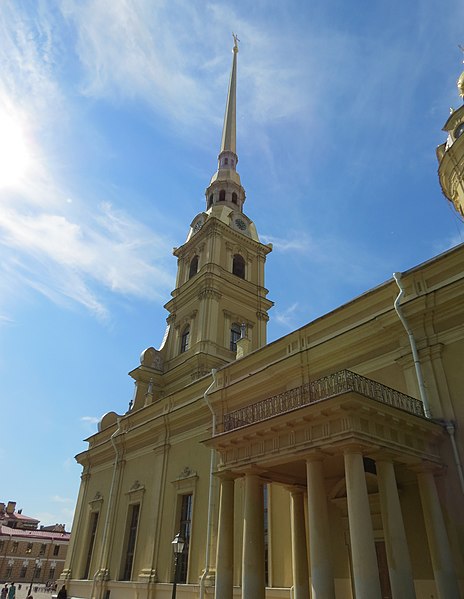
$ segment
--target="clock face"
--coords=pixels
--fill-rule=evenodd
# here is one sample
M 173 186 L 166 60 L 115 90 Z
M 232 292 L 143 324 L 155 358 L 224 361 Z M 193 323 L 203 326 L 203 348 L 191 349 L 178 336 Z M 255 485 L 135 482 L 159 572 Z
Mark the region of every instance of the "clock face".
M 237 228 L 243 231 L 246 230 L 247 225 L 246 225 L 245 221 L 239 218 L 235 219 L 235 224 Z
M 454 135 L 455 139 L 458 139 L 464 132 L 464 123 L 462 123 L 458 125 L 454 131 Z

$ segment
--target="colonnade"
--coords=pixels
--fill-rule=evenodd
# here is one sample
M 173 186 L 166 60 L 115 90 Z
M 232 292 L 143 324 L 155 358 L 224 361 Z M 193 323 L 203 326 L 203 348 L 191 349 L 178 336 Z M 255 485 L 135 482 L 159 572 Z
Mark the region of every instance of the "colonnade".
M 306 488 L 291 488 L 291 511 L 293 599 L 336 599 L 330 541 L 330 526 L 322 457 L 316 454 L 306 457 Z M 370 508 L 363 461 L 363 446 L 351 445 L 343 449 L 351 554 L 353 587 L 356 599 L 381 599 L 381 592 Z M 383 527 L 392 595 L 393 599 L 416 599 L 411 564 L 395 475 L 393 457 L 383 454 L 376 459 L 376 466 Z M 255 472 L 243 474 L 245 481 L 245 498 L 243 522 L 242 581 L 242 599 L 265 599 L 263 486 L 264 482 Z M 433 472 L 424 467 L 417 471 L 417 478 L 435 581 L 439 599 L 459 599 L 459 589 Z M 222 475 L 220 487 L 220 502 L 217 553 L 216 588 L 215 599 L 233 599 L 234 479 Z M 305 496 L 307 501 L 310 558 L 309 567 L 305 520 Z

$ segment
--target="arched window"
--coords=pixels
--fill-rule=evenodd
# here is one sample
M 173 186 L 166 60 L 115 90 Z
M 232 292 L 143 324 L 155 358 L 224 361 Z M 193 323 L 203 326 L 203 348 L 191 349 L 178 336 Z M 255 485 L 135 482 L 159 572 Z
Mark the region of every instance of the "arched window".
M 210 208 L 213 204 L 213 195 L 212 193 L 209 197 L 208 202 L 208 208 Z
M 219 196 L 219 200 L 220 202 L 224 202 L 226 198 L 226 194 L 225 190 L 220 190 Z
M 230 334 L 230 350 L 232 351 L 236 351 L 237 349 L 237 342 L 241 337 L 241 328 L 239 324 L 235 323 L 233 323 L 231 327 Z
M 197 255 L 195 255 L 192 259 L 190 263 L 189 272 L 189 279 L 193 277 L 198 271 L 198 263 L 199 259 Z
M 181 349 L 180 347 L 181 353 L 182 353 L 186 352 L 189 348 L 189 343 L 190 327 L 186 326 L 183 331 L 181 338 Z
M 237 276 L 243 279 L 245 279 L 245 261 L 243 257 L 239 254 L 235 254 L 233 258 L 232 273 Z
M 232 194 L 232 202 L 235 204 L 239 203 L 237 201 L 237 195 L 234 191 Z

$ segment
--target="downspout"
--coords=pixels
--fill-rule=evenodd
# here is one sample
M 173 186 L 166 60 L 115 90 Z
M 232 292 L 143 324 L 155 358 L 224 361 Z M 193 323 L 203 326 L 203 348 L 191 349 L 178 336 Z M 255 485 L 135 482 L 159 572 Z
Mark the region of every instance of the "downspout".
M 200 579 L 200 599 L 203 599 L 205 595 L 205 587 L 206 579 L 210 572 L 209 568 L 212 522 L 213 492 L 214 470 L 215 470 L 216 452 L 212 447 L 211 452 L 210 466 L 209 483 L 208 512 L 207 517 L 207 531 L 206 538 L 205 561 L 205 567 Z M 208 396 L 216 382 L 217 369 L 212 369 L 211 373 L 213 380 L 204 393 L 204 398 L 205 402 L 212 414 L 212 436 L 215 436 L 216 426 L 216 416 L 215 414 Z
M 413 356 L 421 399 L 423 403 L 425 416 L 430 419 L 432 418 L 429 405 L 426 389 L 424 383 L 420 361 L 413 333 L 409 327 L 400 307 L 399 303 L 405 292 L 404 287 L 401 281 L 402 273 L 393 273 L 393 276 L 400 290 L 400 291 L 394 303 L 394 307 L 408 335 Z M 450 439 L 451 444 L 462 493 L 464 494 L 464 477 L 463 468 L 458 449 L 455 437 L 455 423 L 452 421 L 442 421 L 436 421 L 441 424 L 448 434 Z
M 400 291 L 394 303 L 394 308 L 408 335 L 414 363 L 419 389 L 420 396 L 423 404 L 425 416 L 430 419 L 432 416 L 430 410 L 428 396 L 424 382 L 420 360 L 414 336 L 401 309 L 400 302 L 405 292 L 405 290 L 401 280 L 402 274 L 396 271 L 393 275 Z
M 110 525 L 111 511 L 115 493 L 115 484 L 119 458 L 119 453 L 115 443 L 115 437 L 119 434 L 121 426 L 121 417 L 117 417 L 117 428 L 110 438 L 111 443 L 115 452 L 115 458 L 110 489 L 109 493 L 107 513 L 106 515 L 105 524 L 103 532 L 99 567 L 98 568 L 94 575 L 90 599 L 93 599 L 97 578 L 101 573 L 102 567 L 103 567 Z
M 463 468 L 458 449 L 455 437 L 455 425 L 453 421 L 445 421 L 442 423 L 448 434 L 450 439 L 455 460 L 456 467 L 458 472 L 458 475 L 460 482 L 461 489 L 464 495 L 464 479 Z

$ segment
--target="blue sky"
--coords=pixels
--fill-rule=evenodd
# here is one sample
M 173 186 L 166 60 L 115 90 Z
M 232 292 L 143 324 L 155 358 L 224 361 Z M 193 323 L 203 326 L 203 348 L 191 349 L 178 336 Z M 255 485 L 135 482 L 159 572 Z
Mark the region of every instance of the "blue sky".
M 71 523 L 81 472 L 73 457 L 87 446 L 82 440 L 96 430 L 96 421 L 107 411 L 125 412 L 134 390 L 127 372 L 137 366 L 142 349 L 161 344 L 167 314 L 163 308 L 174 286 L 176 262 L 171 249 L 184 243 L 192 217 L 204 209 L 204 191 L 216 167 L 231 59 L 232 30 L 240 37 L 237 125 L 239 170 L 247 195 L 245 211 L 255 222 L 262 241 L 275 244 L 267 262 L 266 285 L 274 304 L 267 334 L 271 341 L 390 278 L 393 271 L 403 271 L 464 240 L 464 227 L 439 191 L 435 147 L 445 139 L 441 130 L 451 107 L 460 105 L 455 82 L 462 68 L 458 43 L 463 43 L 464 4 L 459 0 L 440 3 L 423 0 L 352 0 L 197 2 L 178 0 L 73 0 L 50 1 L 2 0 L 0 7 L 0 391 L 2 406 L 0 453 L 3 469 L 0 501 L 12 500 L 44 524 Z

